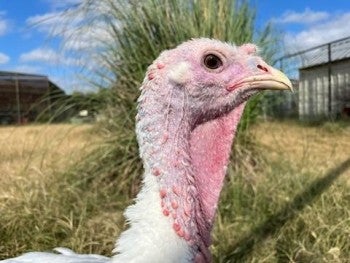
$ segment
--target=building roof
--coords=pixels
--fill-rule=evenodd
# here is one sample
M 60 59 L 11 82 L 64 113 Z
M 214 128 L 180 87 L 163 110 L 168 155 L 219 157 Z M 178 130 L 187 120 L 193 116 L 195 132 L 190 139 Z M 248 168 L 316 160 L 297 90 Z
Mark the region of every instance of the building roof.
M 343 42 L 329 45 L 325 45 L 321 47 L 309 52 L 305 54 L 301 58 L 302 62 L 302 66 L 301 69 L 306 68 L 323 65 L 329 62 L 333 62 L 348 59 L 350 59 L 350 38 L 347 42 Z
M 330 62 L 333 62 L 350 59 L 350 37 L 345 38 L 335 41 L 331 42 L 318 46 L 302 51 L 292 54 L 285 56 L 286 58 L 297 57 L 300 63 L 300 69 L 304 69 L 312 67 L 319 66 L 326 64 Z
M 35 74 L 19 72 L 7 71 L 0 71 L 0 85 L 5 85 L 9 83 L 13 83 L 13 81 L 17 80 L 24 84 L 25 83 L 27 83 L 37 81 L 36 85 L 34 86 L 37 88 L 47 88 L 47 83 L 50 85 L 53 90 L 58 90 L 64 93 L 65 93 L 62 89 L 48 78 L 48 76 L 44 75 Z
M 15 79 L 22 80 L 48 80 L 48 77 L 44 75 L 34 74 L 24 73 L 20 72 L 4 71 L 0 71 L 0 80 L 11 80 Z

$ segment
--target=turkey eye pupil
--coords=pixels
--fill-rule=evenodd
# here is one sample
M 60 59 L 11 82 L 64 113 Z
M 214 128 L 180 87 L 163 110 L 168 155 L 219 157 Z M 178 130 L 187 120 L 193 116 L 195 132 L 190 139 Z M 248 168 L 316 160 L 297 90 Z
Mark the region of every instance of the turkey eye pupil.
M 204 63 L 207 68 L 211 69 L 215 69 L 219 68 L 222 64 L 222 62 L 220 58 L 215 55 L 211 54 L 207 55 L 204 59 Z

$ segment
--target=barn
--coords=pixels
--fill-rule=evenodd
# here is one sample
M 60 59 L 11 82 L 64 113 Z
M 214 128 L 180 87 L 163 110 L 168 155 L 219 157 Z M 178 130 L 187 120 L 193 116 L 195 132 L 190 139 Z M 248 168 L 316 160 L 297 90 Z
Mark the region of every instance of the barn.
M 299 69 L 299 93 L 298 104 L 299 118 L 302 120 L 318 120 L 327 118 L 333 119 L 345 116 L 350 116 L 350 38 L 345 38 L 340 40 L 316 47 L 303 52 L 301 57 L 302 61 L 302 65 Z
M 60 96 L 64 96 L 65 92 L 52 82 L 48 77 L 43 75 L 22 73 L 16 72 L 0 71 L 0 124 L 9 124 L 16 123 L 21 124 L 34 121 L 40 117 L 48 119 L 51 112 L 51 107 L 55 99 Z

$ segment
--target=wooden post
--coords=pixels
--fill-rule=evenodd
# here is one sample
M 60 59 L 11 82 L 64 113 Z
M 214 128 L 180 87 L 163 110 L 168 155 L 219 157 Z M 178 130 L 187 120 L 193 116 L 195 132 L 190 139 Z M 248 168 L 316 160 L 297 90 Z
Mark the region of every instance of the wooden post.
M 17 123 L 20 124 L 21 122 L 21 114 L 20 109 L 21 111 L 20 98 L 20 94 L 18 77 L 19 76 L 15 75 L 15 84 L 16 96 L 17 112 Z
M 47 79 L 47 89 L 48 95 L 47 93 L 48 103 L 48 107 L 50 119 L 50 123 L 52 121 L 53 113 L 52 115 L 51 99 L 51 87 L 49 79 Z

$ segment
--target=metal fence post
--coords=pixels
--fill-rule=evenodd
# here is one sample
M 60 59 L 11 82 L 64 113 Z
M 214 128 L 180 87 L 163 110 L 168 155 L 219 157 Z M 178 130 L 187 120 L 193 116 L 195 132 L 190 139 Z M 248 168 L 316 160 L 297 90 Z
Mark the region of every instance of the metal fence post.
M 328 51 L 328 111 L 329 117 L 332 117 L 332 88 L 331 73 L 332 75 L 331 68 L 331 60 L 332 62 L 331 53 L 331 43 L 328 43 L 327 47 Z

